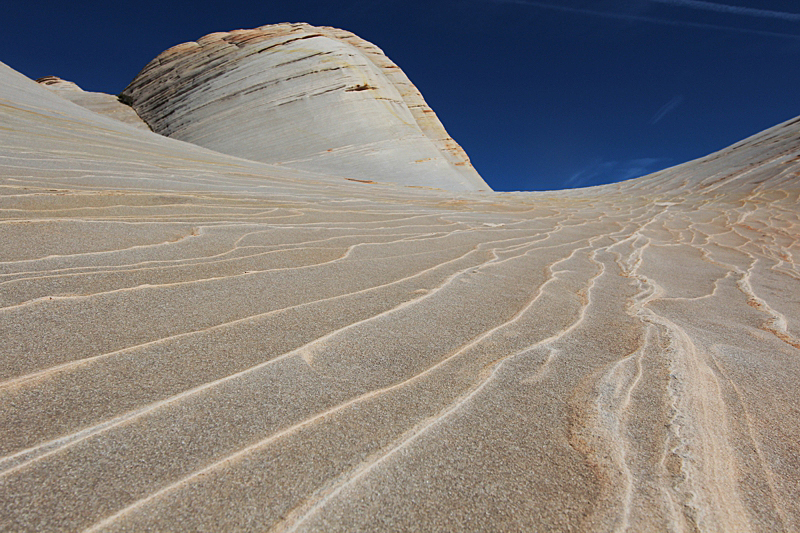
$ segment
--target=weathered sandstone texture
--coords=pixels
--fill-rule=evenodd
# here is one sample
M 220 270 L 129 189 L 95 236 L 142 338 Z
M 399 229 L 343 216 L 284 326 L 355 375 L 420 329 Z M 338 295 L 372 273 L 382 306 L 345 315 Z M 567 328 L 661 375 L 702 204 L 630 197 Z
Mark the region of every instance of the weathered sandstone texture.
M 36 81 L 60 96 L 72 102 L 92 111 L 115 119 L 140 129 L 150 130 L 149 126 L 145 123 L 129 105 L 124 104 L 115 96 L 103 93 L 85 91 L 76 84 L 54 76 L 46 76 Z
M 784 123 L 705 158 L 632 181 L 589 189 L 541 193 L 454 192 L 361 182 L 238 158 L 138 129 L 80 107 L 0 64 L 0 441 L 0 531 L 800 531 L 800 272 L 800 118 Z M 364 167 L 379 182 L 388 163 L 365 156 Z
M 346 177 L 457 190 L 491 190 L 472 166 L 465 152 L 449 135 L 408 77 L 374 45 L 346 31 L 303 24 L 279 24 L 252 29 L 210 34 L 196 41 L 173 46 L 149 63 L 123 92 L 141 117 L 158 133 L 238 157 Z

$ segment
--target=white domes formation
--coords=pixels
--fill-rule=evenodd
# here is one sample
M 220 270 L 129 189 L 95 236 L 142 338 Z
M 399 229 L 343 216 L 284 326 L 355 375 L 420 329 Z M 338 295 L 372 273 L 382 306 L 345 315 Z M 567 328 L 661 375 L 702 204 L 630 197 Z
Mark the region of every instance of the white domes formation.
M 301 24 L 280 24 L 213 34 L 169 49 L 150 62 L 121 94 L 155 132 L 239 157 L 337 176 L 457 190 L 490 190 L 471 164 L 465 152 L 449 135 L 407 76 L 375 46 L 347 31 Z
M 377 53 L 337 30 L 282 25 L 273 29 L 212 35 L 162 54 L 125 92 L 156 130 L 238 152 L 296 154 L 280 165 L 244 159 L 137 128 L 69 100 L 91 94 L 51 77 L 38 84 L 0 63 L 0 531 L 240 531 L 800 531 L 800 394 L 800 119 L 785 122 L 713 155 L 634 180 L 579 190 L 493 194 L 365 183 L 341 178 L 351 164 L 367 182 L 409 178 L 408 168 L 429 169 L 415 178 L 423 185 L 466 187 L 469 168 L 426 108 L 413 104 L 414 90 Z M 259 144 L 270 124 L 279 126 L 288 140 Z M 408 162 L 420 149 L 437 163 Z M 269 58 L 269 76 L 248 53 Z M 341 135 L 351 144 L 318 152 Z M 318 127 L 298 136 L 292 126 Z M 396 109 L 396 121 L 380 113 Z
M 117 120 L 140 129 L 150 130 L 148 126 L 131 107 L 122 103 L 117 97 L 104 93 L 83 91 L 76 83 L 64 80 L 55 76 L 45 76 L 35 81 L 61 97 L 94 112 Z

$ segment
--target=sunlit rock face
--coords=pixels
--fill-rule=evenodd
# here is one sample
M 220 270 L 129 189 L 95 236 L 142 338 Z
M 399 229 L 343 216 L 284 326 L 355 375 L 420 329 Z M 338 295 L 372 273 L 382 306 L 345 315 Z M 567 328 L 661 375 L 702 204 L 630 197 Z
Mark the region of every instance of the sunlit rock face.
M 122 103 L 118 97 L 103 93 L 85 91 L 73 82 L 67 81 L 55 76 L 47 76 L 36 80 L 40 84 L 52 91 L 59 96 L 89 110 L 109 117 L 140 129 L 150 130 L 147 125 L 130 106 Z
M 210 34 L 196 41 L 174 46 L 149 63 L 122 93 L 155 132 L 239 157 L 355 179 L 376 180 L 454 190 L 489 190 L 459 145 L 447 133 L 441 123 L 406 75 L 375 46 L 346 31 L 303 24 L 279 24 L 253 29 Z
M 74 104 L 0 63 L 0 531 L 127 531 L 800 531 L 800 186 L 800 119 L 790 120 L 707 157 L 627 182 L 578 190 L 516 193 L 462 192 L 351 181 L 335 175 L 242 159 L 135 128 Z

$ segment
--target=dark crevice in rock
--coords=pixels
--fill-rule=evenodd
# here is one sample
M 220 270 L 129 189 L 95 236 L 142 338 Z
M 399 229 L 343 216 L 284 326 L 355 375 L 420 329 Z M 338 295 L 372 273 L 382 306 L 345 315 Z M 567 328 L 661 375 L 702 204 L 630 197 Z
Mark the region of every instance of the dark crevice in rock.
M 376 90 L 379 88 L 368 84 L 359 84 L 345 89 L 346 92 L 352 92 L 370 90 Z

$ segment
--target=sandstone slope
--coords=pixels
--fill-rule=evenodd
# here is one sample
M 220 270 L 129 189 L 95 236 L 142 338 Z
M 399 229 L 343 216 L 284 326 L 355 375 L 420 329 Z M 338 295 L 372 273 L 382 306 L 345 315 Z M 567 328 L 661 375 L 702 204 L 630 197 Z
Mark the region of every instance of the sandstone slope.
M 304 24 L 278 24 L 248 30 L 214 33 L 192 42 L 176 45 L 152 60 L 122 93 L 140 115 L 158 133 L 243 158 L 358 179 L 437 187 L 449 190 L 490 190 L 471 164 L 465 152 L 449 135 L 407 76 L 375 46 L 347 31 Z
M 800 377 L 800 249 L 800 120 L 789 121 L 706 158 L 636 180 L 609 186 L 549 193 L 459 193 L 356 182 L 237 158 L 137 129 L 78 107 L 4 66 L 0 68 L 0 308 L 0 530 L 7 531 L 795 531 L 800 530 L 800 400 L 795 390 Z
M 149 130 L 149 127 L 130 106 L 124 104 L 115 96 L 103 93 L 85 91 L 76 84 L 54 76 L 46 76 L 35 81 L 52 91 L 59 96 L 92 111 L 115 119 L 141 129 Z

